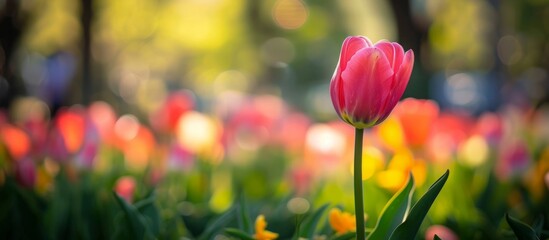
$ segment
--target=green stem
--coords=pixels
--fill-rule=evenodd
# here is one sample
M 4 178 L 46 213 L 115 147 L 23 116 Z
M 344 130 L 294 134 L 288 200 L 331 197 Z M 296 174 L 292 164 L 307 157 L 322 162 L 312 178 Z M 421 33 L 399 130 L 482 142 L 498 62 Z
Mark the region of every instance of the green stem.
M 363 133 L 364 129 L 355 128 L 355 141 L 354 164 L 354 188 L 355 206 L 356 226 L 357 240 L 364 240 L 365 238 L 364 210 L 363 203 L 363 198 L 362 175 L 362 159 L 363 137 Z

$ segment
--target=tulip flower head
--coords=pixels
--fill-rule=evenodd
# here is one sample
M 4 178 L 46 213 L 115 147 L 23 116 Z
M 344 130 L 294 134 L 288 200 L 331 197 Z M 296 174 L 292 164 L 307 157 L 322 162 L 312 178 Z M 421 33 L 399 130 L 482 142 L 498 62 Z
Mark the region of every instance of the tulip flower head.
M 378 124 L 385 120 L 401 97 L 407 85 L 412 71 L 414 60 L 413 50 L 404 51 L 400 44 L 383 40 L 373 45 L 368 38 L 360 36 L 353 36 L 345 39 L 341 51 L 339 61 L 330 84 L 330 92 L 333 105 L 339 117 L 356 128 L 368 128 Z

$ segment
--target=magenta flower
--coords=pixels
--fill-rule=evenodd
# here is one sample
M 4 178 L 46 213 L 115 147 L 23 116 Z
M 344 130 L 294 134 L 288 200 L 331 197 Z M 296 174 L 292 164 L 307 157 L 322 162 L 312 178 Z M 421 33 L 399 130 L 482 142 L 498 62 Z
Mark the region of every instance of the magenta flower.
M 373 44 L 368 38 L 361 36 L 353 36 L 345 39 L 342 47 L 338 64 L 330 84 L 330 93 L 335 110 L 341 119 L 357 128 L 369 128 L 385 120 L 401 97 L 407 85 L 412 71 L 414 60 L 413 50 L 404 51 L 400 44 L 393 42 L 383 41 Z

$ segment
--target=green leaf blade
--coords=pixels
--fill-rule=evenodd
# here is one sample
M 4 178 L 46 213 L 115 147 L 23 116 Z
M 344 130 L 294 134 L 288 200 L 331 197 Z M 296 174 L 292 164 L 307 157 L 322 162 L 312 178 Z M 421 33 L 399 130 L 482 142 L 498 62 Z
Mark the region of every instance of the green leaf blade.
M 531 227 L 524 223 L 519 220 L 512 217 L 508 214 L 506 214 L 505 217 L 507 222 L 511 228 L 518 239 L 526 239 L 539 240 L 539 238 L 536 233 Z
M 405 217 L 409 210 L 410 206 L 411 200 L 415 186 L 413 176 L 410 174 L 406 185 L 397 192 L 389 201 L 383 209 L 377 224 L 372 233 L 368 237 L 367 239 L 372 240 L 384 240 L 403 222 Z
M 155 204 L 156 195 L 152 192 L 149 197 L 138 202 L 133 205 L 137 208 L 137 209 L 142 215 L 146 219 L 151 231 L 155 236 L 159 236 L 160 232 L 160 225 L 161 219 L 159 211 L 156 205 Z
M 303 237 L 305 238 L 312 239 L 314 235 L 314 231 L 316 230 L 318 223 L 328 206 L 328 204 L 324 204 L 313 213 L 309 216 L 304 225 L 300 230 L 299 237 Z
M 244 196 L 240 196 L 239 198 L 238 207 L 238 225 L 240 229 L 249 234 L 251 234 L 253 230 L 252 221 L 250 217 Z
M 402 239 L 413 239 L 416 235 L 427 213 L 446 182 L 450 173 L 448 169 L 428 190 L 418 201 L 412 208 L 409 214 L 404 222 L 398 226 L 395 230 L 391 235 L 389 239 L 393 240 Z
M 247 233 L 239 229 L 231 228 L 226 228 L 224 231 L 226 234 L 230 236 L 238 239 L 247 240 L 254 240 L 254 238 Z
M 235 207 L 232 207 L 223 214 L 217 218 L 210 224 L 209 223 L 207 227 L 205 230 L 198 239 L 211 239 L 214 234 L 226 225 L 229 224 L 230 221 L 234 219 L 235 209 Z
M 127 221 L 127 226 L 132 239 L 154 239 L 149 228 L 147 224 L 145 224 L 145 220 L 138 211 L 137 208 L 127 202 L 115 192 L 113 193 L 117 202 L 124 212 L 125 218 Z

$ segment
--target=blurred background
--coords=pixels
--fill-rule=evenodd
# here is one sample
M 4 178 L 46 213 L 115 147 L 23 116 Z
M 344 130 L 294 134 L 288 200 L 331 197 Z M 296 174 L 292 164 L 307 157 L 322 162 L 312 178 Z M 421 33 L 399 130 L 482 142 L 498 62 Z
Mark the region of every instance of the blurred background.
M 214 0 L 208 1 L 120 1 L 84 0 L 27 1 L 5 0 L 1 3 L 1 106 L 6 109 L 19 96 L 33 96 L 45 102 L 54 113 L 59 107 L 77 103 L 88 104 L 95 100 L 103 100 L 126 112 L 141 115 L 155 111 L 170 92 L 185 88 L 199 96 L 200 108 L 209 109 L 213 99 L 227 91 L 274 94 L 314 117 L 324 120 L 333 118 L 333 110 L 323 107 L 328 100 L 327 85 L 336 63 L 342 40 L 349 35 L 366 35 L 375 42 L 382 39 L 399 42 L 407 49 L 413 49 L 418 59 L 406 95 L 418 98 L 434 98 L 445 108 L 459 108 L 476 113 L 495 109 L 504 102 L 535 105 L 543 101 L 547 94 L 548 45 L 547 41 L 549 16 L 545 0 L 515 1 L 436 1 L 424 0 L 402 1 L 313 1 L 272 0 L 263 2 Z
M 431 225 L 443 225 L 462 239 L 499 239 L 507 233 L 499 231 L 504 212 L 511 212 L 530 223 L 540 214 L 548 214 L 549 167 L 549 2 L 545 0 L 389 0 L 385 1 L 363 0 L 314 1 L 294 0 L 78 0 L 0 0 L 0 182 L 4 196 L 0 218 L 4 223 L 16 215 L 26 224 L 37 223 L 50 238 L 90 235 L 101 238 L 109 235 L 112 225 L 90 224 L 103 216 L 116 222 L 116 210 L 100 211 L 93 207 L 114 201 L 108 191 L 128 192 L 129 202 L 146 199 L 154 188 L 162 222 L 160 236 L 195 236 L 203 231 L 207 221 L 228 209 L 239 195 L 250 199 L 251 213 L 264 213 L 283 237 L 296 227 L 284 225 L 286 219 L 327 202 L 353 212 L 350 161 L 352 154 L 352 129 L 339 121 L 332 106 L 328 90 L 343 40 L 350 35 L 367 35 L 373 42 L 384 39 L 397 42 L 414 51 L 416 59 L 412 76 L 402 101 L 387 121 L 366 133 L 365 170 L 367 225 L 373 227 L 383 206 L 405 180 L 407 171 L 414 172 L 420 193 L 448 168 L 453 174 L 430 213 L 422 233 Z M 8 235 L 16 238 L 30 234 L 5 224 Z M 55 199 L 77 199 L 74 207 L 60 206 Z M 78 196 L 96 196 L 89 207 Z M 23 202 L 15 212 L 7 210 L 16 202 Z M 52 225 L 39 224 L 50 218 L 59 219 Z M 282 203 L 286 212 L 277 212 L 275 205 Z M 90 227 L 67 230 L 87 223 Z M 297 198 L 299 208 L 289 204 Z

